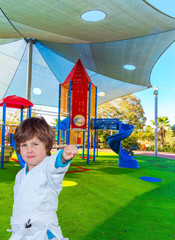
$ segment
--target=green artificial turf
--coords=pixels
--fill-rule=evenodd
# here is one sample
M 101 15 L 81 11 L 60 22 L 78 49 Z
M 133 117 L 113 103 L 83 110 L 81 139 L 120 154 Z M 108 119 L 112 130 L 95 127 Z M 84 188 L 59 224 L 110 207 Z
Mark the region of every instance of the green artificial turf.
M 107 240 L 111 239 L 122 240 L 166 240 L 175 238 L 175 211 L 174 207 L 175 195 L 175 160 L 157 157 L 139 156 L 135 156 L 139 163 L 140 169 L 130 169 L 118 168 L 118 157 L 113 153 L 100 152 L 95 162 L 91 161 L 87 166 L 86 161 L 76 157 L 71 163 L 76 166 L 71 166 L 68 171 L 73 171 L 75 172 L 66 174 L 64 180 L 75 181 L 78 185 L 71 187 L 64 187 L 59 197 L 58 218 L 64 237 L 69 237 L 70 240 Z M 9 223 L 12 209 L 13 199 L 13 187 L 15 176 L 20 169 L 18 164 L 10 161 L 9 163 L 5 163 L 5 168 L 0 170 L 0 227 L 0 239 L 7 240 L 11 235 L 5 230 L 10 227 Z M 153 183 L 141 180 L 140 176 L 146 176 L 160 178 L 162 182 Z M 90 169 L 90 171 L 76 172 L 83 169 L 75 167 L 79 166 Z

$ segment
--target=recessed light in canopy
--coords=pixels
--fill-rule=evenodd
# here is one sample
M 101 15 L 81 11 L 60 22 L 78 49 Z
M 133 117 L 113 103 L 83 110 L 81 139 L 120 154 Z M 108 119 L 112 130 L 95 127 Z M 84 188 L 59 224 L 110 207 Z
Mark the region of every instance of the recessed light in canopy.
M 128 70 L 135 70 L 136 67 L 133 65 L 124 65 L 124 68 Z
M 86 21 L 93 22 L 101 21 L 102 20 L 106 17 L 106 13 L 100 10 L 89 10 L 91 11 L 84 12 L 81 16 L 82 19 Z
M 33 87 L 33 93 L 36 95 L 40 95 L 42 92 L 40 88 L 35 87 L 34 89 Z
M 107 94 L 104 92 L 98 92 L 98 94 L 97 95 L 101 97 L 103 97 Z

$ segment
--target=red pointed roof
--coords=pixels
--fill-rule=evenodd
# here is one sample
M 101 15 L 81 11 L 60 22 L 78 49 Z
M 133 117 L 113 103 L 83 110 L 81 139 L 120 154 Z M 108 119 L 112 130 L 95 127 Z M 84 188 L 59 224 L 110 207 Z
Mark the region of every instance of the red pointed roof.
M 31 106 L 32 108 L 33 104 L 33 103 L 24 98 L 14 95 L 10 96 L 9 96 L 1 100 L 0 101 L 0 106 L 3 106 L 3 103 L 6 103 L 6 107 L 15 108 L 20 109 L 21 107 L 25 108 L 29 108 Z
M 69 74 L 65 80 L 61 85 L 67 84 L 70 81 L 68 80 L 72 80 L 72 82 L 80 82 L 87 83 L 91 82 L 93 85 L 95 87 L 86 71 L 80 59 L 78 59 L 78 60 Z

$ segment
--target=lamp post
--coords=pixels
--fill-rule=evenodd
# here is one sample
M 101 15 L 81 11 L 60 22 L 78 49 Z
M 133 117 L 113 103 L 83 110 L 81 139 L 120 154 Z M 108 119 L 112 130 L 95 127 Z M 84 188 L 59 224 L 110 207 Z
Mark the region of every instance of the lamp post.
M 155 96 L 155 151 L 154 156 L 157 157 L 157 122 L 158 108 L 158 88 L 156 85 L 154 88 L 154 92 L 153 92 Z

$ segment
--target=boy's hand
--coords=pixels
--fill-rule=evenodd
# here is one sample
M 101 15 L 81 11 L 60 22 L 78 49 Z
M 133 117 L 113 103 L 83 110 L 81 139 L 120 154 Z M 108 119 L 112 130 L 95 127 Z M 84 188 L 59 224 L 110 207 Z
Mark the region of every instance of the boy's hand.
M 62 154 L 63 159 L 67 161 L 73 158 L 78 154 L 78 150 L 76 146 L 74 145 L 67 145 L 64 149 L 63 153 Z

